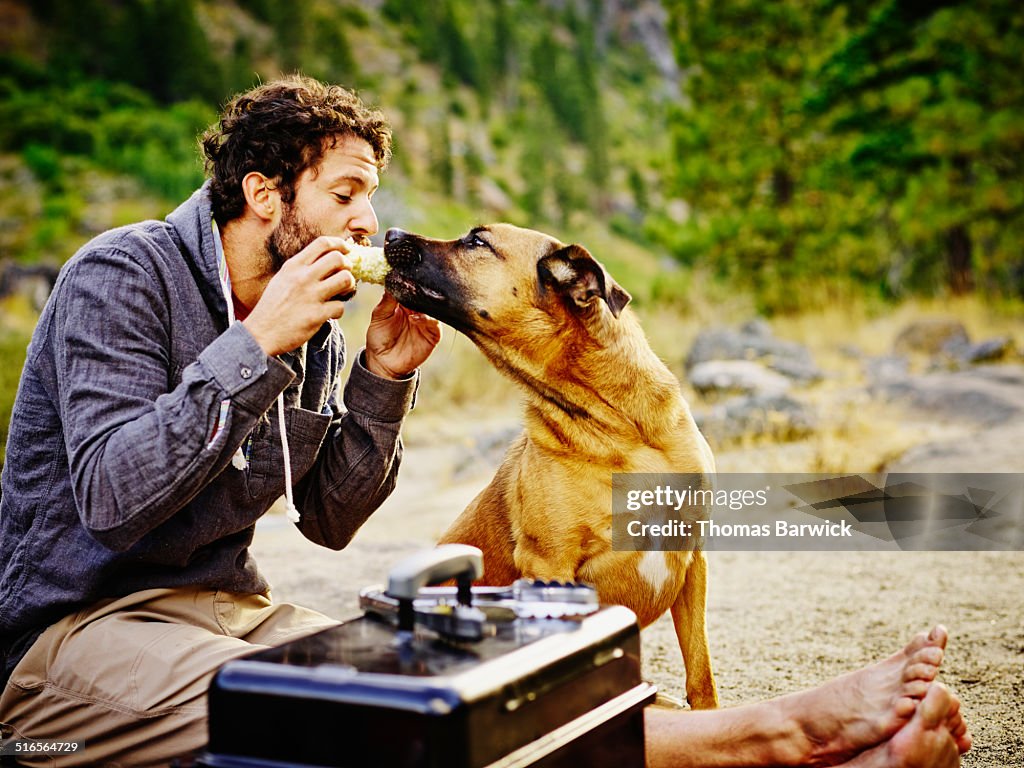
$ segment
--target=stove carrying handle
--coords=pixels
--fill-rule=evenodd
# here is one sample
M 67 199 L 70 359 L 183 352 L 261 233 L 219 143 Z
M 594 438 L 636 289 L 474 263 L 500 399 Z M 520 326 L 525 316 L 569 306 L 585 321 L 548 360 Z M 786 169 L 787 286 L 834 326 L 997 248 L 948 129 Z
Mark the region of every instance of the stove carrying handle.
M 412 631 L 414 624 L 414 612 L 413 603 L 422 587 L 436 584 L 455 578 L 457 586 L 457 599 L 460 605 L 468 606 L 472 604 L 471 583 L 483 576 L 483 556 L 481 550 L 475 547 L 459 544 L 445 544 L 432 549 L 419 552 L 401 561 L 392 568 L 389 574 L 386 594 L 399 601 L 399 630 Z

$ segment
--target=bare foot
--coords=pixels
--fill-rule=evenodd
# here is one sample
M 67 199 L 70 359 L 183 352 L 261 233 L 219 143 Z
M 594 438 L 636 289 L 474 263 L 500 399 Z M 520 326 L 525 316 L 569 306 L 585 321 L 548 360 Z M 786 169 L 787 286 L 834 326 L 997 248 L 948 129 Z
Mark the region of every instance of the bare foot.
M 955 695 L 951 695 L 952 701 L 951 707 L 946 719 L 946 726 L 954 740 L 960 753 L 962 754 L 968 751 L 972 745 L 972 737 L 969 732 L 967 724 L 963 717 L 961 710 L 961 702 Z
M 651 768 L 700 768 L 762 765 L 785 766 L 848 766 L 852 768 L 882 768 L 887 765 L 908 768 L 944 768 L 958 764 L 957 753 L 970 749 L 970 739 L 957 699 L 942 686 L 934 682 L 947 640 L 945 628 L 936 626 L 929 635 L 919 634 L 905 648 L 885 661 L 830 681 L 821 687 L 764 702 L 724 709 L 681 712 L 650 706 L 645 712 L 646 764 Z
M 804 757 L 795 762 L 810 762 L 815 765 L 835 765 L 892 738 L 912 718 L 920 702 L 927 694 L 937 674 L 948 636 L 944 627 L 938 625 L 928 634 L 920 633 L 900 651 L 884 661 L 839 677 L 815 689 L 783 697 L 779 702 L 788 708 L 791 716 L 801 730 L 805 745 Z M 955 728 L 958 711 L 951 716 Z
M 941 683 L 932 685 L 909 722 L 890 739 L 876 747 L 862 753 L 847 763 L 842 764 L 844 768 L 954 768 L 960 765 L 958 745 L 947 726 L 949 719 L 959 707 L 958 702 Z

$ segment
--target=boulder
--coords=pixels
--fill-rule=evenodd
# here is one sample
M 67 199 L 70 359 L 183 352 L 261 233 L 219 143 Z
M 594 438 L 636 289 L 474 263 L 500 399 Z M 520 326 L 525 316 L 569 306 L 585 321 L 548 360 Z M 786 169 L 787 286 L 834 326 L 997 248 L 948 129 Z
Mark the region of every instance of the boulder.
M 734 397 L 713 407 L 705 413 L 695 413 L 694 418 L 705 437 L 716 447 L 747 438 L 768 438 L 778 441 L 799 439 L 813 432 L 817 426 L 817 417 L 811 408 L 787 394 L 771 395 L 750 395 Z
M 1007 364 L 995 366 L 975 366 L 967 370 L 937 372 L 875 381 L 868 389 L 872 394 L 890 401 L 900 402 L 933 418 L 988 427 L 998 426 L 1010 421 L 1024 418 L 1024 366 Z
M 821 380 L 822 374 L 809 350 L 798 343 L 776 338 L 765 321 L 758 319 L 747 323 L 737 330 L 722 328 L 704 330 L 698 335 L 685 360 L 685 366 L 689 374 L 695 366 L 712 361 L 732 360 L 755 361 L 792 380 L 803 383 Z
M 962 343 L 951 343 L 946 346 L 943 351 L 954 367 L 960 367 L 1000 361 L 1010 358 L 1015 353 L 1015 347 L 1012 338 L 1005 336 L 990 339 L 975 343 L 966 342 Z
M 9 260 L 2 260 L 0 264 L 0 298 L 18 294 L 26 296 L 36 311 L 42 311 L 55 283 L 59 272 L 59 266 L 46 262 L 28 265 Z
M 862 364 L 862 369 L 870 387 L 876 387 L 880 385 L 904 379 L 909 376 L 910 370 L 909 358 L 901 355 L 882 355 L 866 358 Z
M 903 354 L 910 353 L 919 353 L 934 355 L 942 353 L 948 348 L 970 343 L 965 326 L 957 319 L 949 317 L 934 317 L 912 321 L 897 334 L 893 346 L 894 352 Z
M 763 395 L 777 395 L 785 393 L 791 387 L 791 382 L 786 376 L 771 370 L 759 363 L 746 360 L 713 360 L 695 365 L 689 372 L 689 381 L 696 390 L 703 395 L 714 393 L 737 393 Z

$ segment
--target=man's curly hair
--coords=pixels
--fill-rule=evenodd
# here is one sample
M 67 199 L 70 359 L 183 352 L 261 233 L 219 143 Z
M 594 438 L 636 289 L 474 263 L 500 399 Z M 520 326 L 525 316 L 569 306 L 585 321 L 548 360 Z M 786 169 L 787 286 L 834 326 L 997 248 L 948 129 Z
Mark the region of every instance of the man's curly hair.
M 234 97 L 225 107 L 218 122 L 205 131 L 201 138 L 207 172 L 211 178 L 210 193 L 214 217 L 221 225 L 243 214 L 246 204 L 241 182 L 248 173 L 257 171 L 274 180 L 286 203 L 294 199 L 294 183 L 305 170 L 318 165 L 325 151 L 333 147 L 340 137 L 353 136 L 363 139 L 371 146 L 377 167 L 383 171 L 391 157 L 391 129 L 381 111 L 367 108 L 354 93 L 340 86 L 325 84 L 311 78 L 296 75 L 265 84 Z

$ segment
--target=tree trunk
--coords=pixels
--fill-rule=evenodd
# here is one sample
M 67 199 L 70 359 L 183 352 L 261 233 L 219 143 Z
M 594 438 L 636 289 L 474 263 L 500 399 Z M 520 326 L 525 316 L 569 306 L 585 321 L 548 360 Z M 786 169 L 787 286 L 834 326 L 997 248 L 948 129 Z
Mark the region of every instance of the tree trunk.
M 963 225 L 956 225 L 946 231 L 946 243 L 947 263 L 949 271 L 949 285 L 953 295 L 963 295 L 972 291 L 974 287 L 974 281 L 972 259 L 972 246 L 970 236 Z
M 793 197 L 795 184 L 792 178 L 786 169 L 780 168 L 775 168 L 772 174 L 772 190 L 775 207 L 783 207 L 789 204 Z

